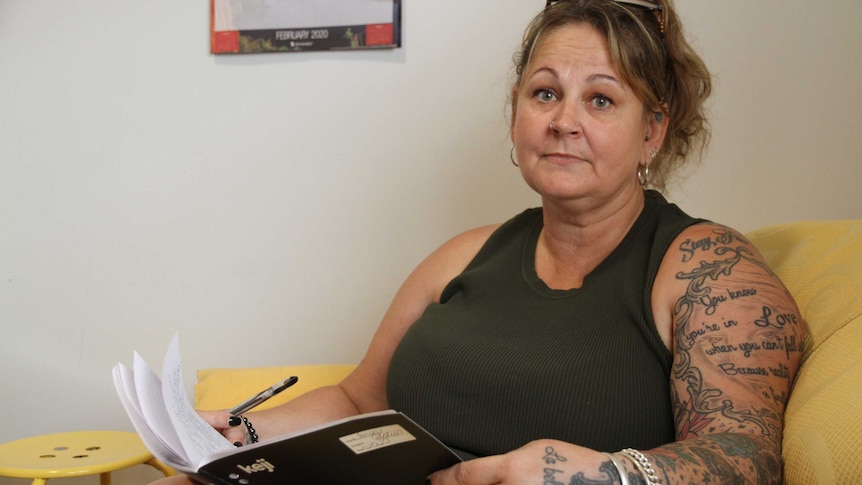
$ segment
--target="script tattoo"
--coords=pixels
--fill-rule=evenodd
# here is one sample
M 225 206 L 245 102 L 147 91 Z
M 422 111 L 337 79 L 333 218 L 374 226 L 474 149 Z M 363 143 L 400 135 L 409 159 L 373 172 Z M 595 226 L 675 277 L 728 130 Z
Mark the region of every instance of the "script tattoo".
M 753 480 L 759 483 L 780 483 L 781 465 L 776 443 L 781 439 L 781 409 L 786 403 L 795 365 L 803 351 L 803 323 L 786 289 L 771 280 L 776 277 L 754 252 L 747 240 L 730 230 L 716 228 L 710 236 L 698 240 L 687 239 L 678 246 L 682 261 L 692 265 L 676 274 L 677 280 L 685 283 L 684 291 L 675 304 L 673 333 L 675 356 L 672 372 L 677 385 L 671 386 L 678 441 L 653 451 L 657 468 L 666 474 L 671 473 L 682 483 L 710 483 L 718 476 L 725 483 L 742 483 Z M 709 382 L 704 376 L 714 376 L 718 372 L 731 377 L 734 382 L 749 386 L 761 395 L 761 402 L 752 402 L 750 398 L 734 399 L 733 395 Z M 692 355 L 711 357 L 714 367 L 706 368 L 696 362 Z
M 717 229 L 713 231 L 714 237 L 709 237 L 694 241 L 690 239 L 685 240 L 680 246 L 680 250 L 683 254 L 682 262 L 687 262 L 694 258 L 696 252 L 701 251 L 707 252 L 715 246 L 722 245 L 724 246 L 732 244 L 737 238 L 732 231 L 724 229 Z
M 745 246 L 732 247 L 725 245 L 718 245 L 710 238 L 711 244 L 701 243 L 696 246 L 714 248 L 714 254 L 725 258 L 710 262 L 702 261 L 698 267 L 689 272 L 679 272 L 676 278 L 688 281 L 686 293 L 677 301 L 675 309 L 677 320 L 674 337 L 678 359 L 673 368 L 674 377 L 685 383 L 690 401 L 679 397 L 675 399 L 677 427 L 681 439 L 698 433 L 705 429 L 713 431 L 710 427 L 715 415 L 720 415 L 740 423 L 740 427 L 754 425 L 766 436 L 776 432 L 775 426 L 750 410 L 738 410 L 732 400 L 724 396 L 720 389 L 705 388 L 701 370 L 691 364 L 691 351 L 699 335 L 709 330 L 704 328 L 694 329 L 692 318 L 699 304 L 704 306 L 706 315 L 713 315 L 718 298 L 712 295 L 713 288 L 709 285 L 723 276 L 729 276 L 740 262 L 745 261 L 765 268 Z M 711 352 L 722 353 L 738 350 L 734 345 L 714 346 Z M 721 243 L 730 243 L 735 239 L 730 233 L 719 231 Z M 685 249 L 695 247 L 687 241 L 681 247 L 684 261 L 693 253 Z
M 570 478 L 569 485 L 612 485 L 620 481 L 620 476 L 612 461 L 608 460 L 600 464 L 597 475 L 600 478 L 587 478 L 584 472 L 578 472 Z M 553 466 L 559 463 L 568 461 L 567 459 L 559 454 L 553 447 L 549 446 L 544 449 L 545 453 L 542 460 L 547 466 L 543 468 L 543 485 L 568 485 L 556 478 L 564 473 L 564 471 Z M 644 481 L 638 480 L 634 482 L 637 485 L 643 485 Z
M 562 482 L 560 482 L 556 479 L 556 475 L 562 473 L 564 471 L 550 466 L 546 466 L 543 470 L 543 485 L 566 485 Z M 554 448 L 550 446 L 545 448 L 545 453 L 542 459 L 546 465 L 555 465 L 559 462 L 567 462 L 566 458 L 558 454 Z

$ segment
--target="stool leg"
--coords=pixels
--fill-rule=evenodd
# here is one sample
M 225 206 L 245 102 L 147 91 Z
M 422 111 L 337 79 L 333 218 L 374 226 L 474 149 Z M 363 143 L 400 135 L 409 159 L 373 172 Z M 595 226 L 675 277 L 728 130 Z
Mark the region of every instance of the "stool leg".
M 166 476 L 172 476 L 177 473 L 171 468 L 167 466 L 155 458 L 147 461 L 145 464 L 155 468 L 160 471 Z
M 107 472 L 100 474 L 100 485 L 111 485 L 111 476 L 110 472 Z
M 47 479 L 39 478 L 35 478 L 31 483 L 31 485 L 45 485 L 47 481 Z

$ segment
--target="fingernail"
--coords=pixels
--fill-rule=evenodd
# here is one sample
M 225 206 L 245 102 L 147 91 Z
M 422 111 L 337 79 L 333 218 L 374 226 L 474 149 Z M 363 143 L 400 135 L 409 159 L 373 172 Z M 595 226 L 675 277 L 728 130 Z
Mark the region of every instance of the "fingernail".
M 236 442 L 235 442 L 232 444 L 236 447 L 241 447 L 242 445 L 242 443 L 238 441 Z
M 229 418 L 228 425 L 232 427 L 237 426 L 242 422 L 240 418 L 236 416 L 232 416 Z

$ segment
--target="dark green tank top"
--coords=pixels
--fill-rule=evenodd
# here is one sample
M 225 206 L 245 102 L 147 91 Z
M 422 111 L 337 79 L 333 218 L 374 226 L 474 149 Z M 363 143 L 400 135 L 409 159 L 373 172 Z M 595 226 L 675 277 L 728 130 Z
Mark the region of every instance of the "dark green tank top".
M 654 191 L 647 191 L 644 210 L 618 247 L 585 279 L 580 289 L 551 290 L 537 276 L 534 265 L 537 240 L 543 225 L 541 208 L 527 210 L 505 223 L 491 236 L 462 274 L 453 279 L 442 292 L 440 304 L 431 304 L 408 331 L 394 353 L 386 380 L 389 406 L 408 415 L 466 458 L 508 452 L 538 438 L 558 439 L 602 451 L 617 451 L 626 447 L 648 449 L 675 440 L 669 385 L 672 357 L 655 329 L 650 298 L 653 282 L 668 246 L 683 229 L 697 222 Z

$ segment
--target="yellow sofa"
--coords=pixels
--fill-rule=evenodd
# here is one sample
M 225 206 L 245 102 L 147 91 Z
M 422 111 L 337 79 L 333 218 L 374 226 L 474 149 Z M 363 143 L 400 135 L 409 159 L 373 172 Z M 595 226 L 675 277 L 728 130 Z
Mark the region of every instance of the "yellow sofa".
M 352 364 L 331 364 L 329 365 L 303 365 L 248 368 L 219 368 L 199 370 L 194 390 L 194 404 L 196 409 L 208 410 L 227 409 L 281 380 L 294 375 L 299 377 L 299 382 L 258 406 L 256 410 L 268 409 L 288 401 L 315 388 L 336 384 L 349 374 L 356 366 Z
M 816 221 L 778 225 L 754 231 L 747 235 L 794 296 L 809 327 L 803 364 L 790 398 L 786 412 L 783 447 L 785 484 L 862 484 L 862 221 L 852 221 Z
M 809 327 L 803 363 L 787 408 L 784 439 L 785 483 L 791 485 L 822 485 L 862 483 L 862 220 L 856 221 L 817 221 L 785 224 L 760 229 L 747 234 L 794 296 Z M 200 371 L 195 389 L 195 406 L 200 409 L 218 409 L 227 408 L 279 380 L 291 375 L 299 375 L 301 379 L 297 385 L 268 402 L 264 406 L 274 406 L 318 386 L 337 383 L 353 369 L 352 364 L 236 369 L 210 369 Z

